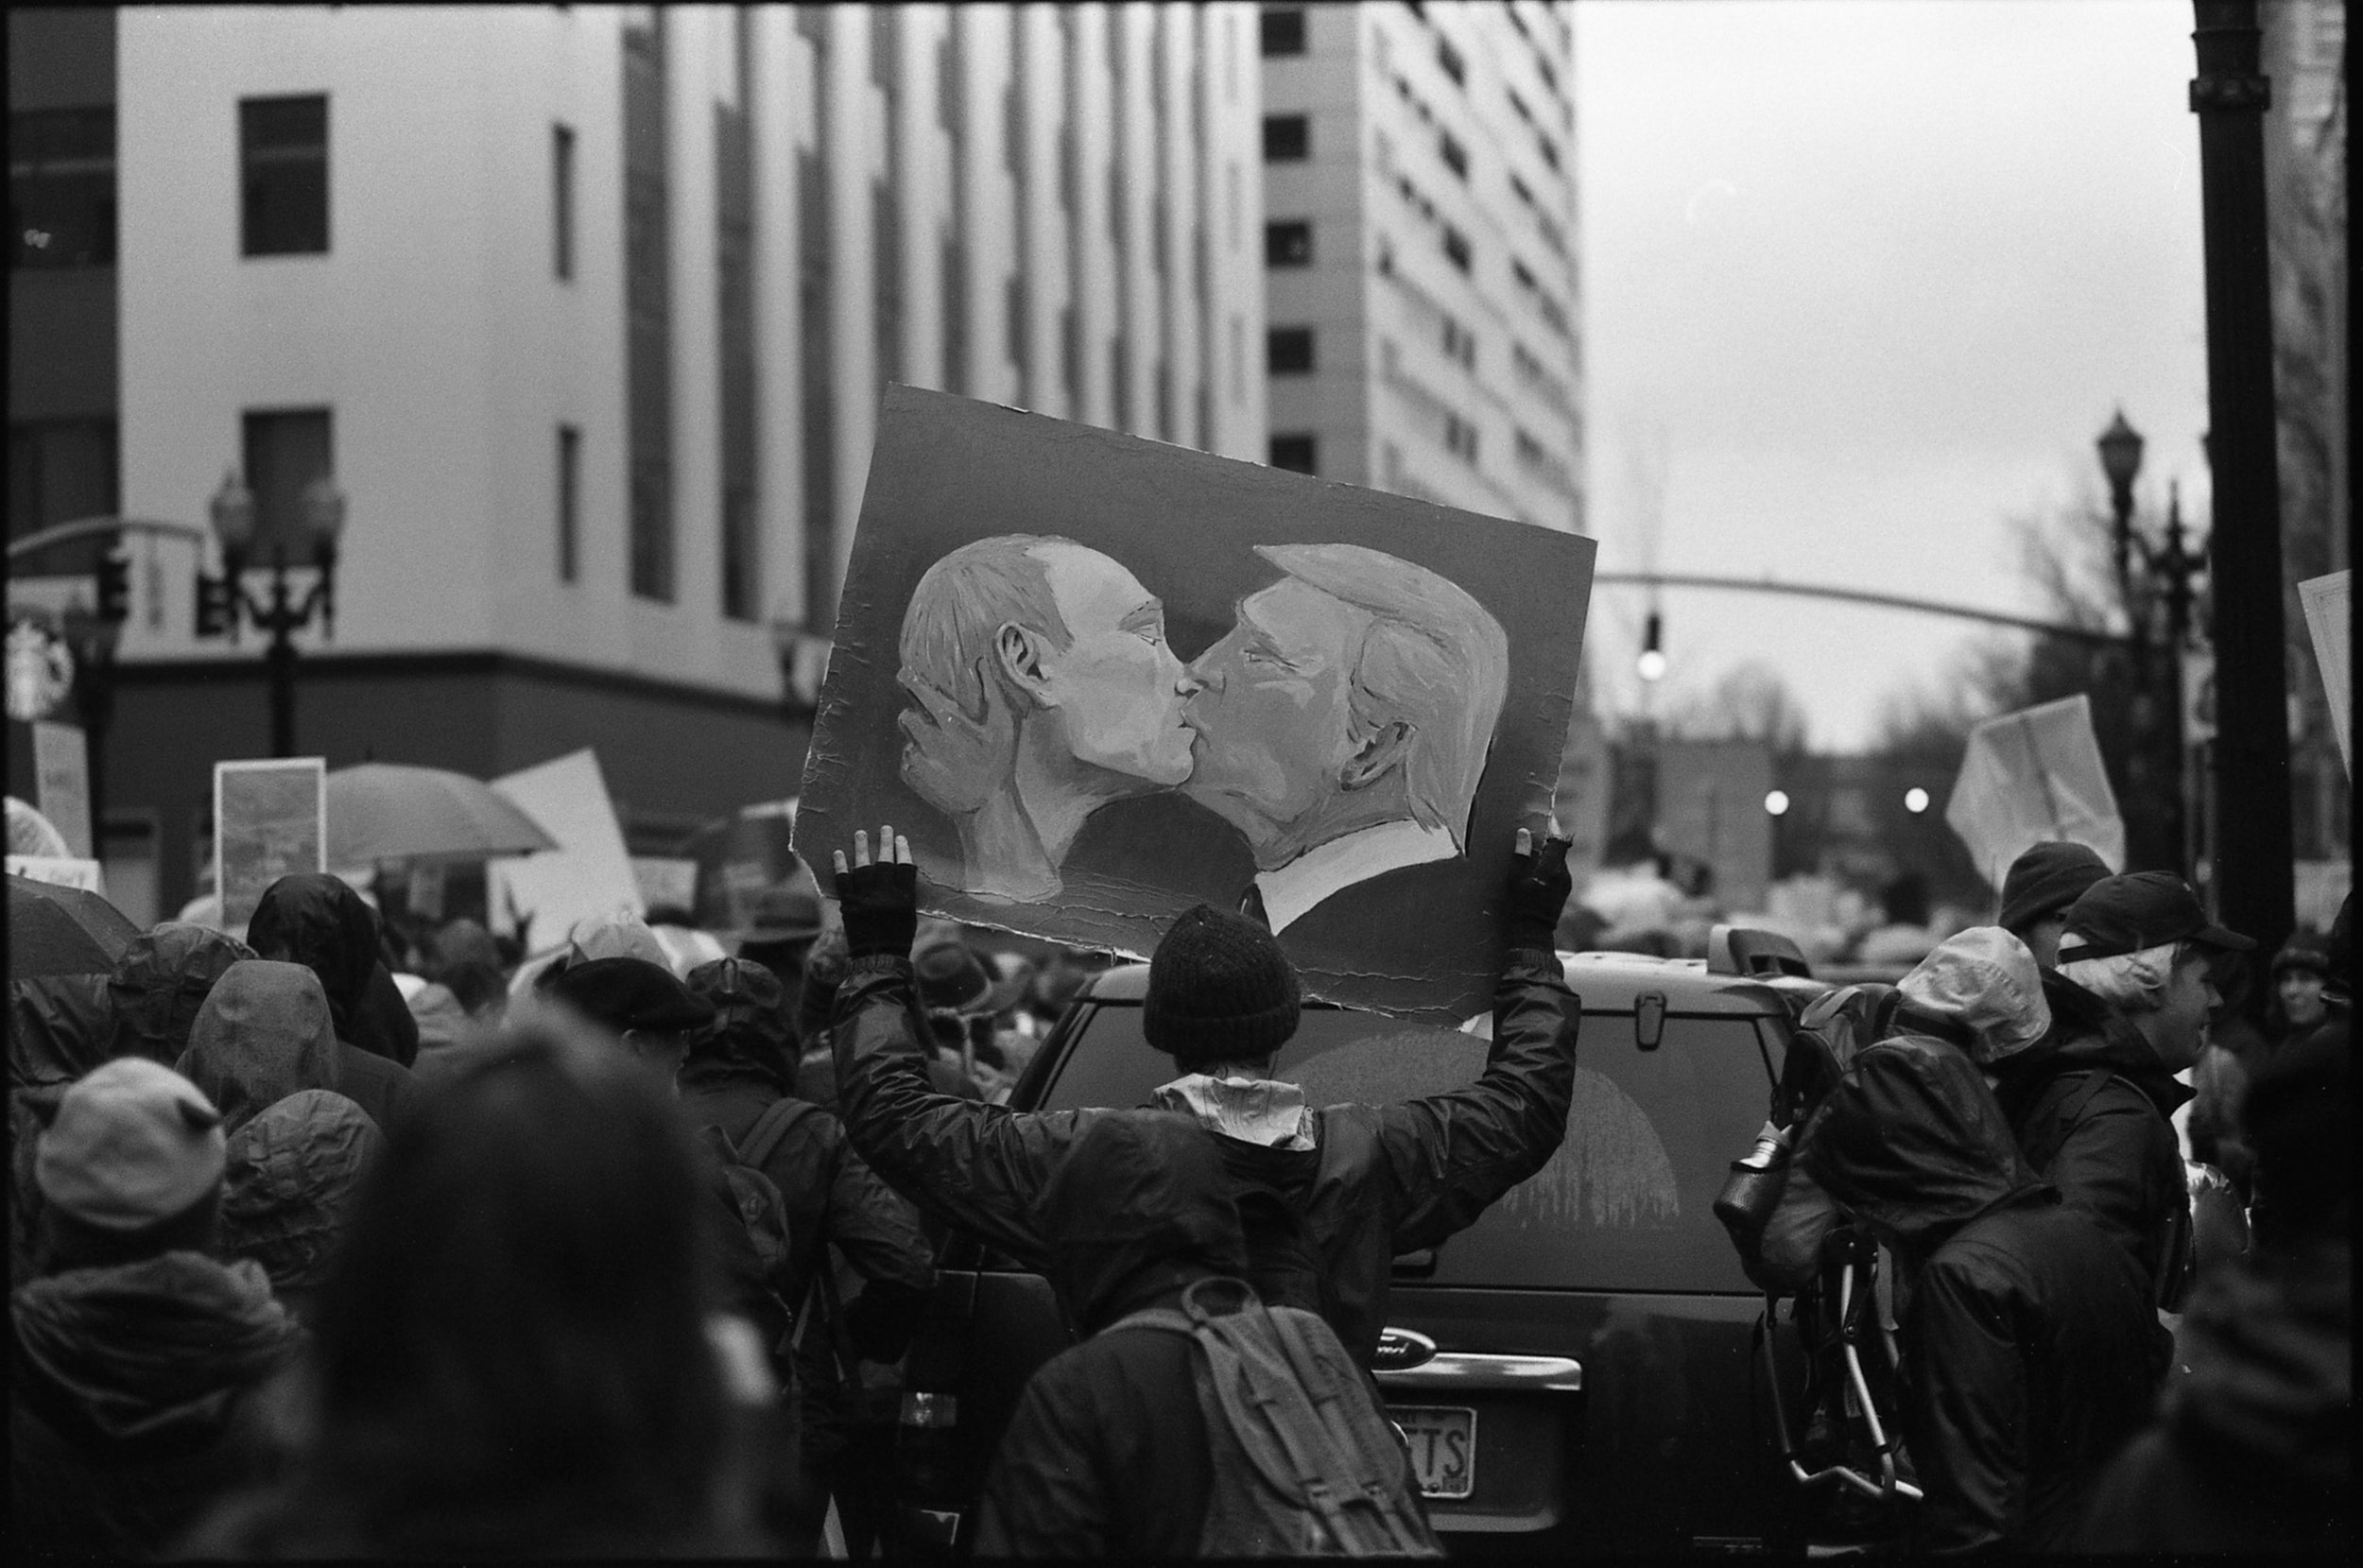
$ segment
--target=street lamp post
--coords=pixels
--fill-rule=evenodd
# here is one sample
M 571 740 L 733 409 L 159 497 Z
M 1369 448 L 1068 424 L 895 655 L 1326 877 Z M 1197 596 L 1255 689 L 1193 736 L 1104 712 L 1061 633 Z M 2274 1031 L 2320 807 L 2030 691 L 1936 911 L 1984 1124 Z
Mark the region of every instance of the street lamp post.
M 303 490 L 301 508 L 302 540 L 319 572 L 300 599 L 290 586 L 288 546 L 283 539 L 270 545 L 268 598 L 251 595 L 244 584 L 256 526 L 254 498 L 233 470 L 210 503 L 211 521 L 222 552 L 223 571 L 219 578 L 198 574 L 197 632 L 200 636 L 227 635 L 234 645 L 242 617 L 271 639 L 265 654 L 270 696 L 271 754 L 286 757 L 295 752 L 295 675 L 297 653 L 292 638 L 319 613 L 324 637 L 334 638 L 336 557 L 347 509 L 344 496 L 325 474 L 315 478 Z
M 86 811 L 91 836 L 91 853 L 103 857 L 106 742 L 113 710 L 116 653 L 128 611 L 128 562 L 111 550 L 100 557 L 95 569 L 95 606 L 85 605 L 78 598 L 69 604 L 62 616 L 63 632 L 75 662 L 74 698 L 83 729 L 86 758 Z

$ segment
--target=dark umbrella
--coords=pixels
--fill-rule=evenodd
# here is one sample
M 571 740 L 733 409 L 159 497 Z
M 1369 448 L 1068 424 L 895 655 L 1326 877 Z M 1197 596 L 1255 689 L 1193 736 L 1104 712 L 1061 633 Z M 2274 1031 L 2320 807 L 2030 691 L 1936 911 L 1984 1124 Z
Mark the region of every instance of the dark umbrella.
M 140 928 L 112 905 L 94 892 L 9 875 L 9 938 L 10 979 L 27 979 L 44 975 L 109 973 Z

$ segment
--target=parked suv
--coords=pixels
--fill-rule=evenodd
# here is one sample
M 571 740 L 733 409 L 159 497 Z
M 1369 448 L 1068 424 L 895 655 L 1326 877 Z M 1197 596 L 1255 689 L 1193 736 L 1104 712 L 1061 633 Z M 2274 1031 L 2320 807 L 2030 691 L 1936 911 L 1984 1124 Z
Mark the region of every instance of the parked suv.
M 1561 956 L 1581 1010 L 1577 1078 L 1565 1143 L 1545 1166 L 1442 1247 L 1399 1257 L 1375 1375 L 1405 1434 L 1436 1526 L 1449 1543 L 1492 1554 L 1794 1549 L 1802 1513 L 1775 1453 L 1751 1343 L 1764 1301 L 1746 1280 L 1710 1206 L 1764 1120 L 1796 1013 L 1821 990 L 1784 942 L 1719 933 L 1714 962 L 1593 953 Z M 957 1535 L 1017 1396 L 1035 1368 L 1071 1341 L 1046 1281 L 961 1238 L 947 1244 L 931 1315 L 912 1353 L 905 1405 L 903 1494 L 922 1535 Z M 1276 1069 L 1315 1105 L 1401 1100 L 1465 1084 L 1482 1071 L 1491 1016 L 1454 1030 L 1310 1005 Z M 1142 1035 L 1146 965 L 1106 972 L 1078 996 L 1012 1093 L 1016 1109 L 1142 1105 L 1174 1068 Z

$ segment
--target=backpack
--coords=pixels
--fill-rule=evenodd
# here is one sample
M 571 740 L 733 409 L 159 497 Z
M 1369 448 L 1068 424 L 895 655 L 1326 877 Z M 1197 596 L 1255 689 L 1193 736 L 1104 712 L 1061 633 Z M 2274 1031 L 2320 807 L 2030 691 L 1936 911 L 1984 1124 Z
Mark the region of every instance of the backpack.
M 1385 1418 L 1370 1385 L 1326 1322 L 1312 1313 L 1290 1307 L 1267 1308 L 1244 1281 L 1216 1277 L 1196 1281 L 1183 1294 L 1181 1310 L 1152 1309 L 1130 1315 L 1104 1332 L 1134 1327 L 1182 1335 L 1194 1343 L 1193 1378 L 1209 1438 L 1212 1484 L 1198 1553 L 1205 1557 L 1335 1556 L 1442 1557 L 1441 1549 L 1416 1497 L 1407 1452 L 1396 1428 Z M 1216 1311 L 1208 1298 L 1226 1291 L 1237 1297 L 1230 1310 Z
M 754 1272 L 751 1282 L 777 1311 L 767 1329 L 775 1362 L 779 1362 L 793 1315 L 778 1290 L 789 1258 L 787 1207 L 778 1186 L 762 1168 L 801 1114 L 815 1109 L 806 1102 L 784 1095 L 768 1106 L 749 1129 L 743 1145 L 735 1145 L 719 1127 L 709 1123 L 699 1132 L 717 1155 L 748 1243 L 747 1256 L 733 1261 Z
M 1805 1120 L 1843 1076 L 1860 1050 L 1889 1033 L 1902 997 L 1895 988 L 1876 983 L 1843 986 L 1816 998 L 1802 1012 L 1792 1034 L 1769 1116 L 1775 1125 L 1801 1130 Z

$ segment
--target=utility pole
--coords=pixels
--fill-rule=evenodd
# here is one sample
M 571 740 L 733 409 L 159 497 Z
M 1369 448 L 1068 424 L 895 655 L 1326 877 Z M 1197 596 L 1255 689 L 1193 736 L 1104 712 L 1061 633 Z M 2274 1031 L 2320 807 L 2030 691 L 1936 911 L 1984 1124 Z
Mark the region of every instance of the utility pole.
M 2217 918 L 2272 953 L 2287 934 L 2293 918 L 2294 883 L 2276 418 L 2263 129 L 2271 84 L 2261 73 L 2257 0 L 2194 0 L 2197 77 L 2189 83 L 2189 106 L 2199 120 L 2214 518 L 2209 541 L 2218 723 L 2216 744 L 2216 836 L 2211 892 Z M 2267 987 L 2258 986 L 2251 1001 L 2259 1008 Z

